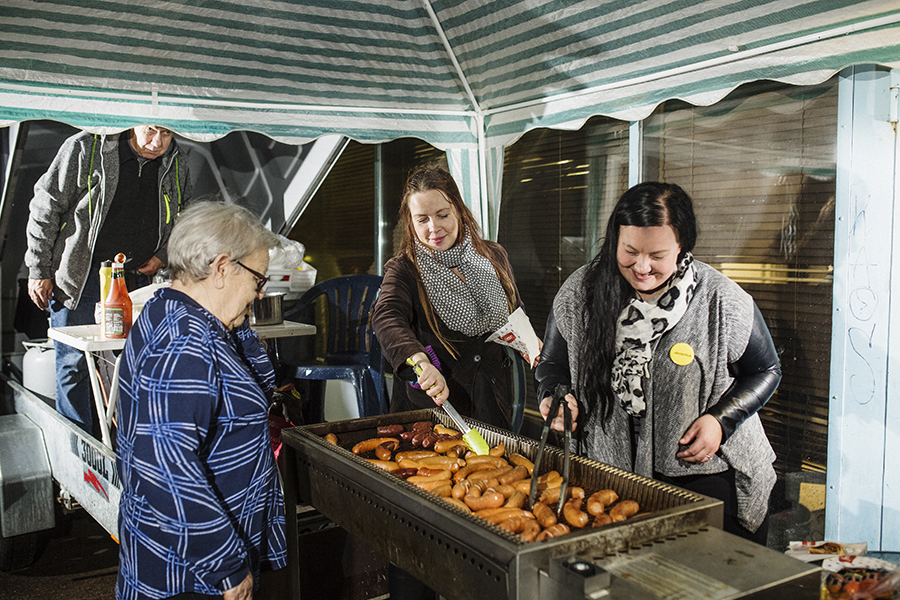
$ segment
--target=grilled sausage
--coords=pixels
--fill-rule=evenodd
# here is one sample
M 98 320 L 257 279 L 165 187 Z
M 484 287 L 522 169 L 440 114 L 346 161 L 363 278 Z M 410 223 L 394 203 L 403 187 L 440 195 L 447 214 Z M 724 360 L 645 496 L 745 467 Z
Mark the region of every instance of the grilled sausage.
M 430 491 L 437 496 L 447 499 L 451 498 L 452 487 L 448 481 L 443 485 L 439 485 Z
M 526 541 L 532 541 L 541 529 L 540 525 L 532 518 L 525 516 L 518 516 L 498 523 L 499 526 L 513 533 L 517 533 Z
M 422 458 L 438 456 L 438 453 L 430 450 L 415 450 L 411 451 L 402 451 L 397 453 L 395 457 L 397 461 L 409 459 L 410 460 L 418 460 Z
M 470 508 L 461 500 L 454 497 L 444 497 L 443 499 L 447 502 L 460 509 L 468 513 L 472 512 Z
M 337 436 L 333 433 L 328 433 L 325 437 L 325 441 L 332 444 L 337 445 L 338 445 L 338 440 Z
M 559 501 L 559 495 L 561 491 L 561 486 L 548 488 L 541 493 L 539 500 L 547 505 L 551 505 Z M 583 499 L 585 495 L 584 489 L 576 486 L 574 487 L 568 487 L 566 495 L 568 499 L 576 498 Z
M 461 439 L 461 433 L 453 429 L 444 426 L 440 424 L 436 424 L 433 428 L 433 431 L 438 434 L 442 434 L 456 437 L 457 439 Z
M 536 487 L 536 492 L 542 492 L 547 489 L 558 488 L 561 486 L 562 478 L 557 472 L 552 471 L 546 475 L 550 475 L 549 479 L 544 476 L 538 477 L 538 483 Z M 524 479 L 514 482 L 513 486 L 529 495 L 532 479 Z
M 399 440 L 395 438 L 372 438 L 358 443 L 353 447 L 352 452 L 355 454 L 360 454 L 374 450 L 377 447 L 383 444 L 392 443 L 394 451 L 399 445 Z
M 376 431 L 378 437 L 396 437 L 405 431 L 405 427 L 400 424 L 394 424 L 392 425 L 386 425 L 377 427 Z
M 512 494 L 508 496 L 505 506 L 512 508 L 523 508 L 528 498 L 526 494 L 516 489 Z
M 377 458 L 383 460 L 391 460 L 393 453 L 390 444 L 381 444 L 375 448 L 375 453 Z
M 455 484 L 452 489 L 452 497 L 461 500 L 469 491 L 469 482 L 464 480 L 456 483 Z
M 398 463 L 391 461 L 386 461 L 378 459 L 366 459 L 369 463 L 388 471 L 396 471 L 399 467 Z
M 495 467 L 490 463 L 472 463 L 470 462 L 465 466 L 459 469 L 454 477 L 457 482 L 468 478 L 469 475 L 475 472 L 491 470 Z
M 458 458 L 462 457 L 466 453 L 467 448 L 464 444 L 460 444 L 452 447 L 444 453 L 446 456 L 450 456 Z
M 618 498 L 618 495 L 612 490 L 602 490 L 593 494 L 588 498 L 586 507 L 589 514 L 595 517 L 605 512 L 607 506 L 608 506 L 615 502 Z
M 479 496 L 472 495 L 470 489 L 470 494 L 466 495 L 463 500 L 473 511 L 477 511 L 489 508 L 497 508 L 503 505 L 504 499 L 501 493 L 489 491 Z
M 512 471 L 514 467 L 508 465 L 499 468 L 482 471 L 476 471 L 467 476 L 467 479 L 482 479 L 486 480 L 491 479 L 499 479 L 499 477 Z
M 466 456 L 467 464 L 492 463 L 493 468 L 497 468 L 508 465 L 508 462 L 504 458 L 490 455 L 479 455 L 469 452 Z
M 557 517 L 553 510 L 543 503 L 536 502 L 532 508 L 532 511 L 541 527 L 545 528 L 549 528 L 557 523 Z
M 435 445 L 439 440 L 438 434 L 431 433 L 425 437 L 422 441 L 422 445 L 423 449 L 433 449 Z
M 522 480 L 528 477 L 528 472 L 526 467 L 520 465 L 520 466 L 511 467 L 509 471 L 497 477 L 499 482 L 504 485 L 509 485 L 517 481 Z
M 495 512 L 493 509 L 487 509 L 493 511 L 488 514 L 482 514 L 483 511 L 476 512 L 475 514 L 485 519 L 494 524 L 497 524 L 508 519 L 516 517 L 524 517 L 533 518 L 532 514 L 522 509 L 499 507 Z
M 581 528 L 585 527 L 589 521 L 589 515 L 581 510 L 583 499 L 579 498 L 573 498 L 564 503 L 563 515 L 567 523 L 572 527 Z
M 493 486 L 494 490 L 499 492 L 504 495 L 507 500 L 517 491 L 513 486 L 509 485 L 499 484 L 499 481 L 497 485 Z
M 509 455 L 508 459 L 510 463 L 516 466 L 524 466 L 528 471 L 528 475 L 532 477 L 534 465 L 533 462 L 528 459 L 522 455 L 517 453 L 513 453 Z
M 444 468 L 449 468 L 455 472 L 465 465 L 465 461 L 457 458 L 437 455 L 439 456 L 427 457 L 416 460 L 424 465 L 433 467 L 440 466 Z
M 450 473 L 449 469 L 434 468 L 426 467 L 422 467 L 417 470 L 416 475 L 423 476 L 432 476 L 441 475 L 445 473 Z
M 417 429 L 414 434 L 410 441 L 414 447 L 423 447 L 423 443 L 427 437 L 435 435 L 430 429 Z
M 415 475 L 407 479 L 408 482 L 415 484 L 422 482 L 441 480 L 447 481 L 452 487 L 452 482 L 450 482 L 451 476 L 452 475 L 450 470 L 446 470 L 430 475 Z
M 403 479 L 407 479 L 412 476 L 416 475 L 419 469 L 409 469 L 399 468 L 391 473 Z
M 609 514 L 613 522 L 618 522 L 623 521 L 637 513 L 640 508 L 637 502 L 629 500 L 623 500 L 614 505 L 610 510 Z
M 459 446 L 465 448 L 465 443 L 458 439 L 447 439 L 445 440 L 440 440 L 435 443 L 433 447 L 433 450 L 441 454 L 445 454 L 446 453 L 453 448 Z
M 592 524 L 593 527 L 600 527 L 613 523 L 612 518 L 606 513 L 602 513 L 595 516 L 594 520 Z
M 543 541 L 543 540 L 564 535 L 570 532 L 570 528 L 564 523 L 557 523 L 550 527 L 546 528 L 535 537 L 535 541 Z
M 425 481 L 412 482 L 416 486 L 425 491 L 431 492 L 436 489 L 443 486 L 447 486 L 447 496 L 451 496 L 451 485 L 450 481 L 446 479 L 424 478 Z M 406 481 L 413 479 L 418 476 L 413 476 Z

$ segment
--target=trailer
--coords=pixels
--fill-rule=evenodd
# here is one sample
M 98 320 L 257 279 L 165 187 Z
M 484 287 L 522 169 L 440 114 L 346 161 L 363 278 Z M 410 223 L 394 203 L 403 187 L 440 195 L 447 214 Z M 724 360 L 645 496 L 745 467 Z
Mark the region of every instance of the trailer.
M 102 393 L 100 376 L 95 368 L 88 368 L 96 409 L 101 416 L 101 440 L 96 438 L 56 412 L 52 399 L 35 392 L 9 376 L 0 374 L 11 405 L 12 413 L 0 416 L 0 571 L 28 566 L 40 556 L 43 540 L 56 523 L 56 515 L 79 507 L 87 511 L 113 538 L 117 539 L 118 509 L 122 486 L 117 470 L 115 446 L 112 434 L 118 398 L 118 358 L 114 358 L 108 396 Z M 97 324 L 50 329 L 48 333 L 51 338 L 86 352 L 89 366 L 102 359 L 101 352 L 122 350 L 126 341 L 102 339 Z M 254 327 L 263 340 L 316 334 L 316 326 L 286 321 L 280 324 Z

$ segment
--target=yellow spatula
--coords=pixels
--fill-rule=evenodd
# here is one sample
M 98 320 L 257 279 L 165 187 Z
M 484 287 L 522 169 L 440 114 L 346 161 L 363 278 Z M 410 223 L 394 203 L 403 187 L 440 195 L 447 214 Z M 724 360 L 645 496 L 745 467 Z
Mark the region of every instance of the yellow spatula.
M 479 455 L 488 455 L 490 451 L 490 447 L 486 441 L 480 433 L 465 422 L 463 418 L 450 403 L 449 401 L 444 401 L 441 406 L 462 433 L 462 438 L 469 449 Z M 422 369 L 411 358 L 406 361 L 413 368 L 417 375 L 421 375 Z

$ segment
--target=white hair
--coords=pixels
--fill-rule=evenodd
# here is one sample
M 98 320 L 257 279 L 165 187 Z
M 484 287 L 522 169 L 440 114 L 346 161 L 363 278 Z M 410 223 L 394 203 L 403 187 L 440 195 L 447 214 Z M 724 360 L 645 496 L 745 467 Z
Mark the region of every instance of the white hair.
M 211 263 L 219 254 L 224 254 L 234 261 L 239 261 L 261 249 L 271 249 L 280 243 L 276 235 L 265 227 L 253 213 L 239 205 L 216 202 L 200 202 L 193 205 L 180 214 L 172 230 L 168 244 L 169 273 L 173 279 L 201 281 L 209 276 Z

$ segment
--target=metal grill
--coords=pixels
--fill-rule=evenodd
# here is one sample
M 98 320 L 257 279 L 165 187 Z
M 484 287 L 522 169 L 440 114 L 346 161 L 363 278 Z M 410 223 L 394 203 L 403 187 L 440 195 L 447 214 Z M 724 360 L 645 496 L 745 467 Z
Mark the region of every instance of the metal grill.
M 520 537 L 460 510 L 371 464 L 347 450 L 360 441 L 375 437 L 377 426 L 400 423 L 407 426 L 422 420 L 453 426 L 441 410 L 433 409 L 308 426 L 282 432 L 295 466 L 298 497 L 387 556 L 392 561 L 446 596 L 461 600 L 491 598 L 530 599 L 540 597 L 539 569 L 546 569 L 551 559 L 587 553 L 594 557 L 624 552 L 657 540 L 683 535 L 710 527 L 722 527 L 722 502 L 577 456 L 571 462 L 571 485 L 583 487 L 587 491 L 614 489 L 622 499 L 636 500 L 648 514 L 596 529 L 588 528 L 542 542 L 524 542 Z M 533 458 L 538 444 L 533 440 L 471 420 L 492 447 L 503 442 L 507 451 Z M 562 468 L 562 452 L 548 446 L 541 471 Z M 338 435 L 342 448 L 323 440 L 327 433 Z

